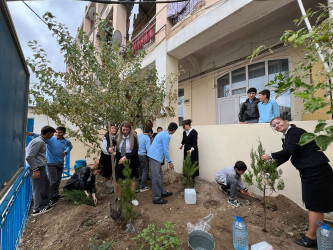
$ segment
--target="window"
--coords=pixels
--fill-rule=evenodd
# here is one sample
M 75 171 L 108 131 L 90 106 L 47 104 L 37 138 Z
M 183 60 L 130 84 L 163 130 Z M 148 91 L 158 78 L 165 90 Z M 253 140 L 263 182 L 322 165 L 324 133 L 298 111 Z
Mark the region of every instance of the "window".
M 227 74 L 217 79 L 217 84 L 218 98 L 225 97 L 229 96 L 230 94 L 229 78 L 229 74 Z
M 257 89 L 259 91 L 265 88 L 266 81 L 265 72 L 265 62 L 263 62 L 254 64 L 248 66 L 248 70 L 249 80 L 248 79 L 249 84 L 249 88 L 253 87 Z
M 232 95 L 236 95 L 238 94 L 245 93 L 246 91 L 246 71 L 245 67 L 238 69 L 231 72 L 232 81 L 231 85 L 232 89 Z
M 262 89 L 268 88 L 271 92 L 271 98 L 275 100 L 276 94 L 274 91 L 274 86 L 268 87 L 265 86 L 268 82 L 274 79 L 275 74 L 280 73 L 284 74 L 288 77 L 289 66 L 288 59 L 278 59 L 276 60 L 270 60 L 262 62 L 251 64 L 234 70 L 218 78 L 217 79 L 217 98 L 226 98 L 224 97 L 236 98 L 240 106 L 247 98 L 246 90 L 252 87 L 257 88 L 258 94 Z M 291 111 L 290 94 L 291 93 L 287 92 L 277 98 L 276 100 L 279 105 L 280 115 L 286 119 L 291 120 Z M 237 112 L 237 110 L 233 110 L 232 112 Z M 235 121 L 230 121 L 229 123 L 233 123 Z M 223 123 L 228 123 L 228 122 L 223 121 Z M 225 110 L 222 112 L 226 112 Z
M 280 60 L 276 60 L 268 61 L 268 81 L 274 80 L 274 78 L 275 74 L 280 73 L 284 74 L 287 78 L 289 69 L 288 64 L 288 60 L 286 59 L 278 59 Z M 291 120 L 291 111 L 290 94 L 291 93 L 287 92 L 278 97 L 276 100 L 279 105 L 280 116 L 284 118 L 284 119 Z M 269 98 L 275 99 L 276 95 L 275 91 L 271 91 L 271 97 Z M 269 89 L 273 89 L 271 86 Z

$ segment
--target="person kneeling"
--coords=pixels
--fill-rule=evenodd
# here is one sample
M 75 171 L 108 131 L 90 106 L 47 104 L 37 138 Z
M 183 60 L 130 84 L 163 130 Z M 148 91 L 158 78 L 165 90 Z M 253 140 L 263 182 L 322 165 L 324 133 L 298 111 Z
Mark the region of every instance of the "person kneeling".
M 103 172 L 103 168 L 101 164 L 98 163 L 93 165 L 85 167 L 82 167 L 74 173 L 74 174 L 67 182 L 64 187 L 64 190 L 69 190 L 67 191 L 76 190 L 80 190 L 84 192 L 88 199 L 91 194 L 91 196 L 95 205 L 97 202 L 96 194 L 95 181 L 95 176 L 98 174 L 102 174 Z
M 250 195 L 248 196 L 252 196 L 252 195 L 247 188 L 243 183 L 241 179 L 241 175 L 247 170 L 247 168 L 246 164 L 242 161 L 237 161 L 234 167 L 230 166 L 231 167 L 225 167 L 218 171 L 215 177 L 216 182 L 219 184 L 222 191 L 227 194 L 230 194 L 229 198 L 228 203 L 236 207 L 242 207 L 243 205 L 236 199 L 238 188 L 239 187 L 240 188 L 240 192 L 243 193 Z M 230 188 L 230 193 L 229 191 Z

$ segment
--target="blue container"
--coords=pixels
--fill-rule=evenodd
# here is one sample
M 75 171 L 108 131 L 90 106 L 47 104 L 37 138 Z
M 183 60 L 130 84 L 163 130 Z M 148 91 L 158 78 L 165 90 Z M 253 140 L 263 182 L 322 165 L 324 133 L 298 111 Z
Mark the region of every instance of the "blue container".
M 244 222 L 241 217 L 237 216 L 233 216 L 235 219 L 233 223 L 233 245 L 236 250 L 248 250 L 248 232 L 246 224 Z
M 83 160 L 79 160 L 75 161 L 74 169 L 76 172 L 79 168 L 84 167 L 87 165 L 86 162 L 86 161 L 84 158 Z
M 331 230 L 329 226 L 321 221 L 317 221 L 317 225 L 319 226 L 316 232 L 317 240 L 317 244 L 318 250 L 333 250 L 333 231 Z

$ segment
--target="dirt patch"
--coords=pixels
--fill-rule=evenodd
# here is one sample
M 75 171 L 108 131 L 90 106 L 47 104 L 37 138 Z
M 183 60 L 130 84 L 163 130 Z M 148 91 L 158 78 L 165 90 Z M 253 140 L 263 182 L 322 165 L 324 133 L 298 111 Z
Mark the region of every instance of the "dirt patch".
M 244 208 L 234 208 L 227 203 L 228 197 L 220 191 L 216 184 L 207 182 L 198 178 L 196 179 L 197 205 L 186 205 L 184 201 L 184 193 L 179 176 L 173 173 L 165 173 L 165 187 L 175 195 L 168 197 L 169 204 L 164 205 L 153 205 L 151 191 L 136 194 L 140 204 L 136 209 L 138 215 L 136 225 L 136 230 L 143 230 L 150 222 L 162 227 L 163 221 L 171 221 L 177 224 L 175 228 L 178 238 L 183 242 L 182 249 L 188 249 L 187 242 L 187 222 L 195 224 L 202 218 L 210 214 L 214 215 L 211 232 L 214 236 L 216 245 L 215 249 L 233 249 L 232 242 L 232 229 L 233 215 L 242 216 L 248 227 L 250 245 L 263 241 L 270 243 L 276 249 L 304 249 L 293 244 L 293 239 L 306 230 L 307 224 L 307 213 L 286 197 L 280 195 L 271 199 L 272 209 L 268 209 L 267 233 L 262 231 L 263 219 L 263 208 L 259 199 L 239 196 L 239 201 L 244 204 Z M 125 233 L 126 223 L 122 221 L 115 221 L 110 218 L 109 205 L 113 200 L 113 196 L 105 185 L 103 177 L 97 177 L 98 203 L 96 207 L 84 205 L 77 205 L 65 200 L 60 200 L 50 212 L 35 217 L 29 216 L 19 249 L 88 249 L 89 240 L 96 235 L 98 240 L 112 239 L 113 243 L 113 249 L 140 249 L 132 239 L 137 233 Z

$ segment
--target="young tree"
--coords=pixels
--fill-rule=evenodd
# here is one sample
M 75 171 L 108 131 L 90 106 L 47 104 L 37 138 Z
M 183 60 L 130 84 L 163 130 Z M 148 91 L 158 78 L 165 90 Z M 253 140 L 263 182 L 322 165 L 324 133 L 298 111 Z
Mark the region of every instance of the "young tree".
M 333 47 L 333 19 L 329 17 L 329 12 L 333 6 L 327 6 L 320 4 L 319 11 L 314 12 L 310 11 L 307 12 L 307 17 L 317 17 L 316 22 L 311 31 L 305 28 L 302 28 L 296 31 L 288 30 L 282 35 L 281 39 L 285 46 L 301 47 L 304 54 L 303 60 L 286 76 L 280 73 L 275 76 L 274 80 L 270 81 L 268 86 L 274 86 L 277 97 L 287 91 L 302 99 L 304 104 L 305 111 L 313 113 L 319 110 L 324 109 L 326 113 L 332 116 L 333 112 L 332 94 L 333 66 L 332 68 L 333 55 L 332 51 Z M 300 145 L 304 145 L 309 142 L 315 140 L 322 151 L 326 150 L 329 144 L 333 143 L 333 126 L 329 124 L 324 120 L 319 120 L 317 125 L 313 133 L 306 133 L 301 136 Z M 261 46 L 254 50 L 250 58 L 257 56 L 265 47 Z M 321 70 L 314 75 L 312 69 L 318 62 L 322 66 Z M 305 20 L 305 16 L 294 21 L 297 25 L 301 25 Z M 322 60 L 317 52 L 323 55 Z M 305 79 L 310 79 L 308 83 L 304 82 Z
M 133 180 L 130 176 L 131 176 L 131 170 L 129 166 L 130 164 L 130 160 L 125 160 L 123 164 L 125 167 L 123 171 L 123 173 L 125 177 L 125 179 L 119 179 L 118 181 L 122 189 L 122 198 L 120 201 L 120 206 L 122 210 L 122 217 L 124 218 L 131 228 L 135 230 L 133 225 L 134 225 L 137 214 L 133 207 L 132 200 L 136 198 L 136 195 L 135 191 L 132 191 L 131 186 L 132 182 L 136 180 L 133 176 Z
M 268 197 L 274 192 L 276 192 L 276 188 L 278 190 L 284 190 L 284 183 L 282 179 L 280 179 L 282 175 L 282 169 L 277 170 L 277 163 L 273 160 L 265 161 L 261 159 L 261 156 L 265 154 L 265 150 L 263 149 L 261 141 L 259 139 L 259 143 L 257 151 L 251 150 L 250 156 L 251 158 L 251 167 L 252 171 L 249 169 L 244 175 L 244 181 L 250 185 L 253 185 L 253 177 L 255 177 L 256 185 L 259 190 L 263 192 L 264 219 L 264 226 L 263 230 L 266 231 L 266 223 L 267 211 Z M 266 194 L 269 189 L 271 194 Z
M 172 84 L 175 79 L 171 77 L 159 81 L 155 67 L 148 67 L 143 72 L 141 65 L 145 52 L 141 51 L 135 55 L 132 49 L 132 44 L 127 44 L 124 48 L 110 39 L 113 29 L 109 20 L 96 19 L 98 47 L 94 46 L 85 33 L 79 32 L 78 41 L 70 35 L 65 25 L 58 23 L 53 15 L 48 12 L 42 16 L 57 41 L 67 67 L 67 72 L 58 72 L 50 67 L 46 52 L 40 46 L 37 41 L 30 41 L 29 45 L 34 53 L 32 58 L 28 58 L 27 63 L 39 81 L 32 84 L 31 92 L 36 108 L 36 113 L 47 115 L 59 125 L 72 125 L 69 134 L 87 144 L 90 148 L 87 153 L 94 152 L 99 148 L 99 131 L 106 128 L 109 121 L 118 124 L 125 120 L 131 121 L 135 127 L 139 126 L 143 127 L 147 119 L 153 120 L 162 117 L 175 115 L 175 109 L 169 104 L 177 98 L 176 90 L 172 89 Z M 167 92 L 165 86 L 167 80 L 171 86 L 171 90 Z M 167 105 L 164 104 L 167 99 Z
M 193 188 L 194 186 L 194 181 L 193 176 L 199 168 L 198 163 L 196 160 L 192 165 L 191 158 L 191 153 L 189 150 L 185 159 L 183 162 L 183 179 L 182 183 L 184 187 Z

